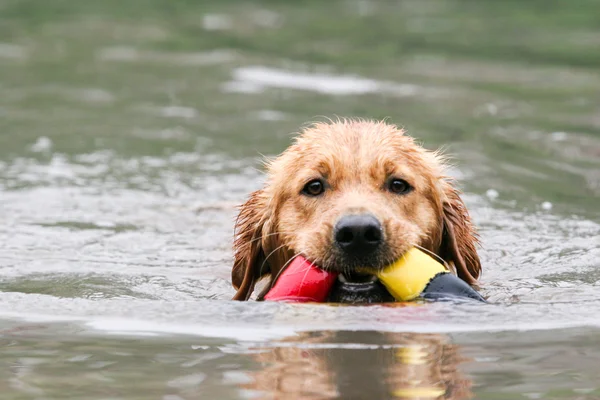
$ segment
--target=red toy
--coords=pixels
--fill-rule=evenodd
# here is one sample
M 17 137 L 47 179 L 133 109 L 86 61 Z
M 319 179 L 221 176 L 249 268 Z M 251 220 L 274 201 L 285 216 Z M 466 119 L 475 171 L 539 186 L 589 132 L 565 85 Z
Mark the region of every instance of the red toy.
M 270 291 L 265 295 L 264 299 L 274 301 L 303 302 L 324 302 L 330 290 L 336 279 L 338 274 L 325 271 L 319 268 L 301 256 L 297 256 L 280 275 Z

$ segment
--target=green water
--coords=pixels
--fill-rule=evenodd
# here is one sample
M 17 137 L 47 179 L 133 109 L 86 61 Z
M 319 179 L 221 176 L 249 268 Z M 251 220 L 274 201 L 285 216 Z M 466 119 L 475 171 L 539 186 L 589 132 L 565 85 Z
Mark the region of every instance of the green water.
M 106 0 L 0 0 L 0 366 L 1 399 L 230 399 L 260 396 L 276 398 L 419 398 L 400 390 L 410 387 L 430 388 L 421 398 L 478 399 L 599 399 L 600 223 L 600 2 L 547 0 L 277 1 Z M 437 305 L 418 308 L 299 306 L 231 302 L 229 274 L 235 205 L 261 185 L 260 156 L 280 153 L 303 123 L 338 116 L 386 119 L 402 126 L 429 148 L 443 147 L 454 158 L 455 170 L 483 239 L 484 293 L 496 304 L 486 307 Z

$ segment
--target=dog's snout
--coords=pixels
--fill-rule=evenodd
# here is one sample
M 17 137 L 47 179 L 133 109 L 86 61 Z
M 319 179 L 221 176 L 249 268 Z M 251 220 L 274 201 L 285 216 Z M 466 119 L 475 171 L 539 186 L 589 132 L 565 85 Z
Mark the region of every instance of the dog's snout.
M 381 225 L 377 218 L 370 214 L 364 214 L 360 215 L 350 215 L 342 217 L 335 226 L 334 232 L 336 244 L 346 252 L 359 256 L 367 255 L 375 250 L 380 244 L 383 238 Z

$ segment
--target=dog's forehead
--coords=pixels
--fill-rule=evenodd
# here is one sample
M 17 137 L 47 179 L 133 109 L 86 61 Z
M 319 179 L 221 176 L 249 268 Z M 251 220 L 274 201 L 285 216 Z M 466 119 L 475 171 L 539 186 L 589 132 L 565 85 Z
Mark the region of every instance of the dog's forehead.
M 424 149 L 415 144 L 412 138 L 396 127 L 382 123 L 364 122 L 322 125 L 308 129 L 299 135 L 295 143 L 286 154 L 288 161 L 296 166 L 317 170 L 328 175 L 341 169 L 347 172 L 355 170 L 356 172 L 370 170 L 374 172 L 391 173 L 400 169 L 406 172 L 413 168 L 420 168 L 424 162 Z
M 300 133 L 296 139 L 296 143 L 300 146 L 306 149 L 314 146 L 319 147 L 324 146 L 351 149 L 363 148 L 368 145 L 375 146 L 391 145 L 402 146 L 400 147 L 412 145 L 412 138 L 406 135 L 404 130 L 392 125 L 383 122 L 361 121 L 342 121 L 334 123 L 326 124 L 324 123 L 312 125 Z

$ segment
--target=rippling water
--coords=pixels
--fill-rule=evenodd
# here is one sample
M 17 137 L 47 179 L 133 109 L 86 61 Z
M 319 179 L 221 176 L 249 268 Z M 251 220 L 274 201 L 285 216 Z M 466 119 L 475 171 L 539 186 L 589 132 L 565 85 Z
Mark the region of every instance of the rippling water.
M 600 86 L 597 20 L 600 10 L 596 2 L 542 2 L 405 1 L 401 2 L 193 2 L 157 0 L 149 2 L 0 1 L 0 342 L 0 388 L 5 399 L 91 399 L 302 398 L 599 399 L 600 325 Z M 482 235 L 483 288 L 492 305 L 442 303 L 360 307 L 232 302 L 229 277 L 235 206 L 263 183 L 259 156 L 279 154 L 302 123 L 336 115 L 383 118 L 402 125 L 429 148 L 445 147 L 457 163 L 452 172 L 461 182 L 469 208 Z

